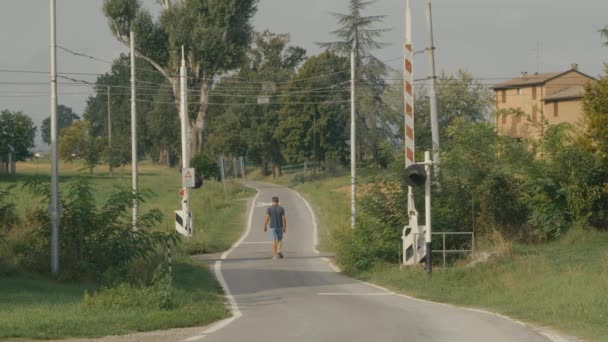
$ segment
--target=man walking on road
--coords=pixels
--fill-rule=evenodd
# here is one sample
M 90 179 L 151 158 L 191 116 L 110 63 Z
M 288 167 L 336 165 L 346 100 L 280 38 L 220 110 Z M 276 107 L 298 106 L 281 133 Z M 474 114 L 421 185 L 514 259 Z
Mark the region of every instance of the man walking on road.
M 278 255 L 279 258 L 283 258 L 282 250 L 282 245 L 283 233 L 286 233 L 286 228 L 287 226 L 284 208 L 279 205 L 279 200 L 276 196 L 272 198 L 272 206 L 268 208 L 265 220 L 264 231 L 265 233 L 268 228 L 268 224 L 270 223 L 271 236 L 272 242 L 273 255 L 272 259 L 276 260 Z

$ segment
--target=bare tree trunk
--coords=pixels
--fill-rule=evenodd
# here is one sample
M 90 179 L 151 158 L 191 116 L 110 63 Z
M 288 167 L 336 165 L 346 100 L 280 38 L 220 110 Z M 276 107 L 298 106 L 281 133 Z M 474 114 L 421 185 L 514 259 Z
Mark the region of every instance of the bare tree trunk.
M 280 165 L 275 163 L 273 166 L 273 178 L 281 177 L 282 175 L 282 169 Z
M 263 160 L 261 164 L 262 172 L 263 176 L 268 176 L 270 174 L 268 170 L 268 162 L 267 160 Z
M 199 108 L 196 119 L 191 123 L 192 133 L 190 137 L 191 139 L 192 151 L 199 155 L 202 151 L 203 147 L 204 139 L 207 123 L 207 117 L 209 106 L 209 95 L 210 83 L 203 76 L 203 80 L 201 82 L 200 93 Z

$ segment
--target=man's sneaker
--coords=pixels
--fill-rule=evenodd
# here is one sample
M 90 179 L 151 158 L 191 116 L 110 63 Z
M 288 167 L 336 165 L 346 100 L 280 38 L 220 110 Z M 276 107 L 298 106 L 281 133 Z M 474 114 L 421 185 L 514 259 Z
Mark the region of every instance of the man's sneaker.
M 273 255 L 272 260 L 277 260 L 277 258 L 278 257 L 274 256 Z
M 283 254 L 281 253 L 283 252 L 278 252 L 279 259 L 280 258 L 284 258 Z

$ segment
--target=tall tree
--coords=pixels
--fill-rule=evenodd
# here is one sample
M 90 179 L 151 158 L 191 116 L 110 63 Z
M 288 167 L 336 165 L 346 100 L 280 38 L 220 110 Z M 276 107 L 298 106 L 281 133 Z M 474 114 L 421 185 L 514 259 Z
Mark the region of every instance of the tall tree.
M 347 120 L 349 108 L 348 74 L 338 72 L 348 66 L 348 59 L 338 56 L 331 52 L 327 51 L 306 61 L 294 79 L 289 83 L 281 100 L 284 103 L 279 113 L 279 124 L 275 131 L 275 136 L 280 143 L 282 155 L 287 161 L 296 163 L 308 161 L 332 160 L 344 162 L 347 160 Z
M 109 72 L 98 77 L 94 86 L 95 94 L 88 99 L 83 118 L 91 123 L 90 134 L 97 137 L 107 138 L 110 124 L 112 128 L 112 153 L 106 154 L 106 162 L 113 167 L 124 165 L 122 157 L 117 159 L 116 156 L 130 155 L 131 118 L 130 89 L 130 57 L 122 55 L 113 62 Z M 171 106 L 166 113 L 161 114 L 155 109 L 167 102 L 173 103 L 174 99 L 171 88 L 166 82 L 163 76 L 142 59 L 136 58 L 136 66 L 139 73 L 137 102 L 138 116 L 138 150 L 140 155 L 153 154 L 153 159 L 158 160 L 154 157 L 160 154 L 159 146 L 164 138 L 155 128 L 153 121 L 157 120 L 157 115 L 162 115 L 167 132 L 179 126 L 175 107 Z M 108 122 L 108 103 L 110 103 L 111 111 L 111 123 Z M 156 98 L 157 94 L 161 91 L 168 96 L 162 98 Z M 110 101 L 108 101 L 108 87 L 110 87 Z
M 9 152 L 11 147 L 14 151 L 17 161 L 22 161 L 32 156 L 30 149 L 36 146 L 34 142 L 37 128 L 30 117 L 20 111 L 15 111 L 3 110 L 0 114 L 0 153 L 4 154 Z
M 153 161 L 171 167 L 176 166 L 181 158 L 181 133 L 179 116 L 175 107 L 172 103 L 174 102 L 174 96 L 167 82 L 164 82 L 158 89 L 156 94 L 153 99 L 154 102 L 150 111 L 147 116 L 147 120 L 145 124 L 147 128 L 149 149 Z
M 162 8 L 159 16 L 156 20 L 147 9 L 142 8 L 138 0 L 104 0 L 104 12 L 109 21 L 112 33 L 125 45 L 129 45 L 129 33 L 131 29 L 135 32 L 137 54 L 157 69 L 171 84 L 176 100 L 176 108 L 179 108 L 179 71 L 181 47 L 184 46 L 187 53 L 187 62 L 191 77 L 189 83 L 191 91 L 198 94 L 196 104 L 191 108 L 190 119 L 192 152 L 201 152 L 207 124 L 207 117 L 209 105 L 208 96 L 215 77 L 240 65 L 253 31 L 251 21 L 256 9 L 257 0 L 225 0 L 221 1 L 201 0 L 186 0 L 178 2 L 170 0 L 158 1 Z
M 279 103 L 287 81 L 295 74 L 295 70 L 304 60 L 306 52 L 303 48 L 289 45 L 290 37 L 286 34 L 277 34 L 266 31 L 261 33 L 256 33 L 239 72 L 233 76 L 224 78 L 210 96 L 215 105 L 211 106 L 211 129 L 209 141 L 215 154 L 226 153 L 235 156 L 245 155 L 251 161 L 260 165 L 264 174 L 268 174 L 268 167 L 271 163 L 274 170 L 279 171 L 282 159 L 278 143 L 273 134 L 278 124 L 278 112 L 281 107 Z
M 321 47 L 327 48 L 343 56 L 348 56 L 352 51 L 355 57 L 357 92 L 357 110 L 358 136 L 362 138 L 358 140 L 358 159 L 363 159 L 365 150 L 371 152 L 375 163 L 378 164 L 379 142 L 379 122 L 380 117 L 378 109 L 382 107 L 382 94 L 386 86 L 385 78 L 388 73 L 388 67 L 381 61 L 373 55 L 373 51 L 385 46 L 379 39 L 389 30 L 375 27 L 383 22 L 386 16 L 381 15 L 366 16 L 362 13 L 377 1 L 375 0 L 350 0 L 348 14 L 333 13 L 338 20 L 339 28 L 332 33 L 340 40 L 334 42 L 320 43 Z
M 59 152 L 59 157 L 64 160 L 70 162 L 76 159 L 82 159 L 86 155 L 89 135 L 91 128 L 91 122 L 84 120 L 78 121 L 60 131 L 60 140 L 58 148 Z
M 605 69 L 606 75 L 596 82 L 591 83 L 587 85 L 583 100 L 585 131 L 585 139 L 583 141 L 589 148 L 597 152 L 608 166 L 608 64 Z
M 73 112 L 72 108 L 59 104 L 57 108 L 58 132 L 69 126 L 74 122 L 80 119 L 78 115 Z M 41 133 L 43 142 L 50 145 L 51 141 L 50 132 L 50 117 L 43 120 L 41 127 Z
M 453 74 L 442 73 L 438 78 L 437 83 L 437 88 L 439 108 L 439 121 L 441 141 L 447 142 L 450 138 L 447 130 L 458 117 L 465 122 L 479 122 L 488 121 L 490 117 L 492 102 L 492 95 L 488 88 L 474 79 L 468 71 L 460 70 Z M 429 98 L 425 95 L 426 91 L 419 91 L 416 97 L 416 145 L 420 150 L 431 149 L 432 145 L 430 121 L 430 111 Z

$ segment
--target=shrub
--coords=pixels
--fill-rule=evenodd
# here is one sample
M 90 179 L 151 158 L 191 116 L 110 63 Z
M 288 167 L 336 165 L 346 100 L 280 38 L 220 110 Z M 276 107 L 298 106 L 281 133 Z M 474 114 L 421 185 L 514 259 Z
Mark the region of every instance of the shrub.
M 190 163 L 191 167 L 195 168 L 197 174 L 202 176 L 205 180 L 216 180 L 219 178 L 220 170 L 218 164 L 212 159 L 202 154 L 198 154 L 193 158 Z
M 4 244 L 5 242 L 6 235 L 11 228 L 18 223 L 18 218 L 15 209 L 14 203 L 9 202 L 8 199 L 10 196 L 10 188 L 6 189 L 0 189 L 0 244 Z
M 141 194 L 133 195 L 131 189 L 118 188 L 109 197 L 105 204 L 98 209 L 92 187 L 88 179 L 82 178 L 66 187 L 67 191 L 62 196 L 63 211 L 61 221 L 60 258 L 62 266 L 62 276 L 66 278 L 98 278 L 110 268 L 119 268 L 139 257 L 144 258 L 155 252 L 156 246 L 165 242 L 167 237 L 164 233 L 149 231 L 162 220 L 162 213 L 156 209 L 140 215 L 137 231 L 133 229 L 130 212 L 133 200 L 137 199 L 141 204 L 145 200 Z M 39 223 L 38 228 L 31 231 L 29 248 L 25 247 L 20 253 L 26 264 L 38 271 L 46 271 L 48 267 L 45 262 L 40 265 L 39 260 L 49 260 L 51 229 L 51 221 L 47 208 L 40 208 L 31 214 Z M 49 185 L 30 181 L 27 185 L 35 194 L 49 197 Z
M 158 266 L 153 276 L 152 283 L 148 286 L 135 285 L 127 283 L 122 283 L 114 287 L 106 288 L 92 294 L 85 292 L 83 298 L 83 304 L 88 307 L 116 310 L 133 309 L 152 309 L 169 310 L 174 307 L 172 280 L 170 276 L 162 266 Z
M 358 215 L 358 222 L 355 230 L 349 228 L 343 229 L 337 229 L 332 232 L 336 250 L 336 257 L 338 262 L 343 268 L 345 272 L 350 273 L 356 271 L 364 271 L 369 269 L 377 263 L 382 261 L 395 263 L 399 261 L 399 254 L 401 243 L 401 229 L 393 229 L 384 227 L 378 219 L 365 214 Z
M 371 184 L 363 188 L 360 201 L 360 209 L 356 229 L 337 229 L 332 232 L 336 248 L 336 254 L 337 260 L 346 272 L 363 271 L 368 269 L 378 262 L 389 262 L 394 263 L 399 262 L 399 256 L 401 248 L 401 234 L 406 215 L 402 207 L 405 199 L 405 194 L 399 183 L 386 181 Z

